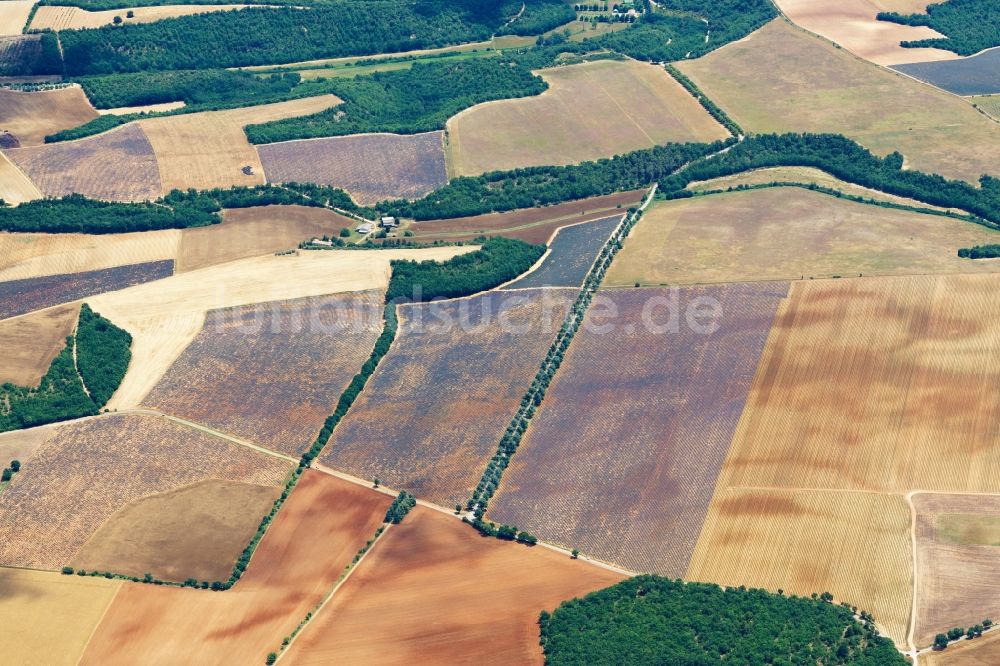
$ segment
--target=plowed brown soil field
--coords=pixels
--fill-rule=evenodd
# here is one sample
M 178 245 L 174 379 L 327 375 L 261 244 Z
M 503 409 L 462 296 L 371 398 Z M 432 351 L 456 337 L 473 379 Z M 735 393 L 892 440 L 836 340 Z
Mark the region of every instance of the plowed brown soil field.
M 491 102 L 475 106 L 451 118 L 447 125 L 451 172 L 453 176 L 477 175 L 488 171 L 530 166 L 571 164 L 620 154 L 669 142 L 708 142 L 728 137 L 727 131 L 712 118 L 689 93 L 660 66 L 634 61 L 597 61 L 538 71 L 549 84 L 549 89 L 535 97 Z
M 109 415 L 67 423 L 55 429 L 4 491 L 0 511 L 0 528 L 6 536 L 0 543 L 0 565 L 55 569 L 67 564 L 84 543 L 110 517 L 131 502 L 207 479 L 223 479 L 278 487 L 291 467 L 287 462 L 177 424 L 161 417 L 133 415 Z
M 0 347 L 3 351 L 3 359 L 0 365 L 0 384 L 9 382 L 18 386 L 36 387 L 57 354 L 64 348 L 66 339 L 72 332 L 76 323 L 79 305 L 71 304 L 0 322 Z
M 222 593 L 125 583 L 92 637 L 80 663 L 101 665 L 176 664 L 179 655 L 192 664 L 263 664 L 267 653 L 274 650 L 328 591 L 361 546 L 374 534 L 393 498 L 313 470 L 307 470 L 264 537 L 242 579 L 231 589 Z M 449 575 L 458 580 L 463 579 L 452 570 Z
M 541 609 L 552 611 L 560 602 L 612 585 L 623 576 L 542 547 L 531 547 L 482 537 L 458 519 L 418 505 L 400 525 L 394 525 L 294 643 L 285 657 L 290 664 L 372 663 L 399 664 L 542 664 L 537 621 Z
M 954 495 L 917 493 L 913 498 L 917 519 L 916 527 L 917 547 L 917 612 L 915 637 L 918 646 L 932 645 L 935 635 L 956 626 L 967 627 L 1000 615 L 1000 584 L 995 573 L 1000 563 L 1000 496 Z
M 22 147 L 43 145 L 45 136 L 89 122 L 99 115 L 78 85 L 64 88 L 44 91 L 26 92 L 7 90 L 0 90 L 0 131 L 7 131 L 17 139 Z
M 703 92 L 749 132 L 830 132 L 844 134 L 882 156 L 898 149 L 910 168 L 977 183 L 981 174 L 997 173 L 1000 162 L 1000 125 L 972 108 L 967 101 L 881 67 L 868 63 L 778 18 L 750 36 L 698 59 L 678 62 L 678 67 L 698 84 Z
M 327 445 L 321 462 L 361 478 L 378 478 L 387 486 L 408 491 L 448 507 L 467 500 L 557 332 L 575 290 L 536 290 L 509 293 L 495 292 L 440 303 L 400 306 L 400 328 L 396 341 Z
M 957 257 L 957 248 L 1000 242 L 1000 233 L 962 220 L 856 203 L 797 187 L 778 187 L 759 190 L 723 193 L 681 200 L 658 202 L 651 206 L 632 232 L 609 271 L 606 285 L 630 287 L 636 282 L 653 285 L 799 279 L 837 276 L 1000 272 L 1000 261 L 972 261 Z

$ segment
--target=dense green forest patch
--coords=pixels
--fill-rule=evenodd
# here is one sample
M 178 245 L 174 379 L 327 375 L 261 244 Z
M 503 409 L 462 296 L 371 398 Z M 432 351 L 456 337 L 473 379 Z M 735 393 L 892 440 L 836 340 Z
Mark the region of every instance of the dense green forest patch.
M 180 101 L 188 105 L 227 105 L 237 102 L 241 105 L 256 105 L 283 98 L 302 80 L 296 72 L 279 73 L 267 76 L 257 76 L 248 72 L 225 70 L 175 70 L 165 71 L 139 72 L 76 78 L 75 82 L 80 84 L 93 105 L 99 109 L 149 105 Z
M 572 9 L 559 0 L 505 0 L 484 3 L 477 0 L 417 0 L 411 3 L 398 0 L 341 0 L 307 7 L 250 8 L 236 11 L 198 14 L 143 24 L 136 24 L 60 32 L 67 72 L 70 76 L 151 70 L 200 69 L 276 64 L 324 58 L 399 52 L 488 39 L 516 17 L 523 5 L 536 30 L 550 29 L 571 18 Z
M 118 387 L 126 374 L 131 357 L 132 338 L 130 334 L 93 311 L 87 304 L 82 304 L 76 336 L 77 354 L 77 367 L 84 383 L 92 399 L 97 406 L 105 405 Z
M 547 664 L 554 666 L 593 664 L 684 664 L 694 666 L 725 663 L 738 664 L 849 664 L 871 666 L 903 665 L 907 663 L 889 639 L 879 636 L 867 614 L 860 623 L 849 608 L 833 604 L 823 598 L 800 598 L 741 588 L 724 589 L 713 584 L 687 583 L 646 575 L 629 579 L 614 586 L 562 604 L 551 614 L 543 612 L 540 619 L 541 639 Z
M 988 245 L 981 245 L 970 248 L 962 248 L 958 250 L 958 256 L 962 258 L 977 259 L 985 259 L 1000 258 L 1000 244 L 990 244 Z
M 543 80 L 522 67 L 491 58 L 465 60 L 454 62 L 431 62 L 414 64 L 410 69 L 382 72 L 354 78 L 334 78 L 325 83 L 324 89 L 344 99 L 344 103 L 321 113 L 248 126 L 245 131 L 251 143 L 267 143 L 296 139 L 374 132 L 413 133 L 443 129 L 449 117 L 476 104 L 492 100 L 541 94 L 548 87 Z
M 519 240 L 497 237 L 484 240 L 480 249 L 442 262 L 430 260 L 426 261 L 396 260 L 392 262 L 392 275 L 386 297 L 389 303 L 427 301 L 437 298 L 454 298 L 473 294 L 490 289 L 512 280 L 526 271 L 544 254 L 546 248 L 542 245 L 532 245 Z
M 877 19 L 912 26 L 927 26 L 946 36 L 946 38 L 933 38 L 901 42 L 901 46 L 917 48 L 927 47 L 946 49 L 962 55 L 971 55 L 988 48 L 1000 46 L 1000 4 L 994 0 L 949 0 L 928 5 L 926 14 L 915 14 L 905 15 L 894 12 L 879 12 Z

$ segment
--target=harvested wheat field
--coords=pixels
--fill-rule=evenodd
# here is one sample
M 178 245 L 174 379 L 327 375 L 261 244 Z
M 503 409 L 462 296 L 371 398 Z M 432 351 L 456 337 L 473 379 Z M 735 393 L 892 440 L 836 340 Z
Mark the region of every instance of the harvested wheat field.
M 177 253 L 182 231 L 170 229 L 129 233 L 96 235 L 72 233 L 16 233 L 0 232 L 0 282 L 93 271 L 134 264 L 143 264 L 173 259 Z
M 553 610 L 561 602 L 612 585 L 624 576 L 550 550 L 480 537 L 475 531 L 455 518 L 417 505 L 400 525 L 394 525 L 290 648 L 285 659 L 291 664 L 431 663 L 444 664 L 542 664 L 543 656 L 539 643 L 538 616 L 541 610 Z
M 935 635 L 956 626 L 967 627 L 1000 615 L 999 584 L 995 573 L 1000 562 L 1000 496 L 955 495 L 916 493 L 912 499 L 916 513 L 917 561 L 917 609 L 915 639 L 918 646 L 932 645 Z
M 152 571 L 161 579 L 181 582 L 189 578 L 205 581 L 227 580 L 238 558 L 281 492 L 281 487 L 220 480 L 206 480 L 136 500 L 111 516 L 75 554 L 69 564 L 78 570 L 107 570 L 138 577 Z
M 121 414 L 79 420 L 56 427 L 4 492 L 0 510 L 0 529 L 7 536 L 0 544 L 0 565 L 48 569 L 57 569 L 68 563 L 104 522 L 134 501 L 210 478 L 277 487 L 291 468 L 289 461 L 272 457 L 157 416 Z M 148 553 L 154 560 L 160 555 Z
M 714 497 L 685 578 L 689 580 L 753 587 L 805 596 L 826 591 L 833 594 L 836 602 L 847 602 L 873 614 L 879 629 L 901 647 L 905 645 L 911 606 L 912 574 L 909 506 L 902 496 L 872 493 L 738 488 L 720 488 Z
M 132 358 L 129 371 L 115 395 L 108 404 L 109 409 L 135 408 L 200 331 L 209 310 L 347 292 L 387 288 L 391 261 L 395 259 L 442 260 L 474 250 L 474 246 L 419 249 L 382 250 L 367 252 L 346 250 L 301 252 L 295 255 L 254 257 L 191 271 L 154 283 L 92 298 L 88 301 L 100 313 L 133 335 Z
M 478 105 L 451 118 L 447 125 L 451 175 L 462 176 L 527 166 L 572 164 L 671 142 L 711 141 L 728 137 L 727 131 L 712 118 L 689 93 L 661 67 L 635 61 L 597 61 L 538 71 L 549 84 L 549 89 L 537 97 L 496 101 Z
M 217 187 L 250 186 L 264 184 L 263 168 L 256 150 L 247 140 L 243 128 L 247 125 L 316 113 L 341 103 L 340 99 L 331 94 L 231 110 L 200 112 L 139 120 L 138 124 L 145 132 L 156 156 L 160 175 L 161 194 L 166 194 L 173 189 L 208 189 Z M 253 172 L 248 175 L 241 170 L 249 166 Z
M 119 17 L 124 25 L 135 23 L 147 23 L 175 17 L 211 12 L 239 9 L 248 6 L 237 4 L 209 4 L 205 5 L 173 5 L 126 8 L 101 11 L 88 11 L 79 7 L 59 6 L 40 6 L 32 19 L 31 28 L 35 30 L 76 30 L 100 27 L 113 24 L 115 17 Z M 129 18 L 126 12 L 132 12 L 133 16 Z
M 139 124 L 131 123 L 105 133 L 73 141 L 6 150 L 6 154 L 35 184 L 46 196 L 59 197 L 75 193 L 98 199 L 121 201 L 143 201 L 158 198 L 161 189 L 156 157 L 150 143 Z
M 344 189 L 361 205 L 373 205 L 386 199 L 419 198 L 448 183 L 443 144 L 443 131 L 418 134 L 406 135 L 378 133 L 291 141 L 261 145 L 257 148 L 267 181 L 272 183 L 295 182 L 320 183 Z
M 75 666 L 93 632 L 120 587 L 121 582 L 87 577 L 65 576 L 52 572 L 17 570 L 0 568 L 0 622 L 8 639 L 4 641 L 4 661 L 25 666 Z
M 0 3 L 0 36 L 9 36 L 21 34 L 22 30 L 26 25 L 32 7 L 35 3 L 35 0 L 6 0 Z
M 725 459 L 777 307 L 788 290 L 784 283 L 683 289 L 634 289 L 599 293 L 507 472 L 490 507 L 489 517 L 497 522 L 515 525 L 541 538 L 633 570 L 679 577 L 685 572 L 721 466 Z M 687 312 L 702 303 L 717 303 L 723 313 L 714 332 L 686 325 Z M 670 309 L 679 313 L 675 328 L 669 320 Z
M 240 259 L 296 248 L 301 241 L 324 234 L 334 236 L 344 227 L 351 227 L 357 222 L 326 209 L 294 205 L 276 205 L 224 210 L 222 223 L 208 227 L 189 228 L 182 231 L 180 245 L 177 252 L 176 271 L 180 273 Z
M 6 155 L 0 152 L 0 199 L 11 205 L 15 205 L 42 197 L 42 193 L 20 169 L 12 163 Z
M 712 283 L 763 280 L 796 280 L 803 277 L 1000 272 L 1000 262 L 962 259 L 957 256 L 957 248 L 1000 242 L 1000 233 L 963 220 L 861 204 L 797 187 L 777 187 L 654 203 L 635 227 L 609 271 L 605 285 Z
M 963 640 L 959 643 L 953 644 L 943 651 L 931 651 L 921 656 L 920 663 L 926 666 L 994 666 L 1000 662 L 1000 631 L 993 631 L 983 637 L 970 641 Z
M 907 167 L 976 182 L 983 173 L 995 173 L 1000 162 L 1000 125 L 973 109 L 966 101 L 883 68 L 867 63 L 836 47 L 779 19 L 740 41 L 698 59 L 678 63 L 678 67 L 735 120 L 750 132 L 832 132 L 847 135 L 881 156 L 897 150 L 906 157 Z
M 124 289 L 130 286 L 161 279 L 172 274 L 172 261 L 161 261 L 86 272 L 0 282 L 0 320 L 107 292 Z
M 18 430 L 0 433 L 0 466 L 7 465 L 13 460 L 18 460 L 25 464 L 34 454 L 52 435 L 57 425 L 51 425 L 37 427 L 25 430 Z
M 779 312 L 721 478 L 730 486 L 848 489 L 903 493 L 914 489 L 962 493 L 1000 491 L 1000 412 L 995 407 L 992 390 L 1000 380 L 1000 324 L 994 314 L 1000 310 L 999 277 L 992 275 L 952 275 L 794 282 L 787 302 Z
M 0 384 L 9 382 L 18 386 L 36 387 L 58 353 L 64 348 L 66 339 L 74 330 L 79 309 L 78 303 L 53 308 L 0 322 L 0 347 L 3 351 L 3 361 L 0 365 Z
M 125 583 L 96 631 L 80 663 L 102 665 L 175 664 L 179 655 L 192 664 L 263 664 L 266 654 L 275 650 L 338 579 L 347 564 L 381 524 L 391 497 L 313 470 L 306 470 L 301 480 L 269 528 L 244 575 L 232 589 L 219 593 L 203 590 L 167 588 Z
M 958 55 L 950 51 L 933 48 L 903 48 L 899 42 L 938 38 L 945 36 L 926 26 L 907 26 L 875 19 L 880 11 L 898 11 L 891 6 L 901 3 L 881 0 L 776 0 L 776 5 L 792 21 L 803 28 L 835 42 L 860 57 L 880 65 L 887 66 L 908 63 L 957 59 Z M 911 11 L 922 12 L 931 0 L 913 5 L 924 5 Z
M 143 401 L 144 406 L 187 419 L 291 455 L 300 455 L 310 446 L 328 416 L 332 413 L 343 390 L 368 358 L 382 329 L 383 291 L 368 291 L 276 302 L 209 311 L 202 330 Z
M 949 210 L 956 213 L 964 213 L 959 209 L 948 209 L 928 204 L 912 199 L 885 193 L 841 180 L 818 168 L 795 166 L 760 168 L 732 175 L 724 176 L 705 181 L 697 181 L 688 185 L 686 189 L 698 192 L 725 190 L 742 186 L 770 185 L 776 183 L 793 185 L 798 184 L 813 184 L 838 191 L 848 195 L 883 202 L 939 211 Z
M 432 304 L 400 306 L 400 330 L 392 347 L 328 443 L 320 462 L 362 478 L 378 478 L 387 486 L 408 491 L 447 507 L 467 500 L 550 345 L 576 292 L 572 290 L 536 290 L 510 293 L 490 292 L 474 297 Z
M 491 213 L 479 216 L 415 222 L 408 229 L 414 232 L 414 239 L 421 242 L 470 240 L 482 235 L 515 238 L 534 244 L 547 244 L 559 228 L 580 222 L 587 222 L 619 213 L 642 201 L 644 190 L 635 190 L 537 208 L 531 208 L 502 213 Z
M 0 90 L 0 131 L 7 131 L 17 139 L 21 147 L 42 145 L 46 135 L 81 125 L 97 117 L 98 113 L 92 106 L 81 88 L 75 85 L 69 87 L 51 90 L 32 92 L 25 92 L 10 90 Z

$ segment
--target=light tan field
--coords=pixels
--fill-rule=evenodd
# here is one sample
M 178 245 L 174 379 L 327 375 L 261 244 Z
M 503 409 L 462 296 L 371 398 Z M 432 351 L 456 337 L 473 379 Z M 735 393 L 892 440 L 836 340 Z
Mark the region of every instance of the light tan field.
M 912 575 L 909 508 L 904 497 L 872 493 L 719 488 L 712 502 L 685 579 L 729 585 L 743 585 L 799 595 L 830 591 L 838 602 L 845 601 L 872 613 L 880 629 L 900 647 L 904 646 L 911 605 Z
M 699 181 L 689 184 L 686 189 L 694 191 L 707 191 L 773 183 L 806 184 L 814 184 L 836 190 L 851 195 L 891 203 L 941 211 L 948 210 L 959 213 L 964 212 L 957 209 L 947 209 L 904 197 L 892 195 L 843 181 L 822 170 L 813 167 L 785 166 L 781 167 L 762 168 L 704 181 Z
M 118 581 L 87 577 L 63 576 L 58 573 L 0 568 L 0 623 L 8 639 L 4 641 L 4 662 L 26 666 L 75 666 L 92 634 L 122 584 Z
M 678 67 L 712 99 L 748 131 L 760 133 L 797 131 L 843 133 L 881 156 L 898 149 L 907 159 L 907 167 L 976 182 L 983 173 L 1000 173 L 1000 125 L 974 110 L 967 101 L 861 60 L 779 18 L 746 38 L 695 60 L 678 62 Z
M 223 222 L 217 226 L 183 229 L 174 270 L 178 273 L 263 254 L 297 247 L 300 241 L 326 234 L 335 237 L 342 227 L 352 228 L 357 222 L 326 209 L 292 205 L 277 205 L 224 211 Z
M 23 430 L 12 431 L 0 434 L 0 466 L 9 464 L 13 460 L 18 460 L 24 463 L 31 458 L 41 445 L 45 443 L 53 433 L 57 426 L 49 425 Z
M 993 631 L 985 636 L 971 641 L 962 641 L 952 645 L 942 652 L 932 651 L 921 656 L 920 663 L 925 666 L 996 666 L 1000 661 L 1000 631 Z
M 907 4 L 918 5 L 922 3 L 905 3 L 877 0 L 776 0 L 779 9 L 791 20 L 801 27 L 837 43 L 858 56 L 878 64 L 887 66 L 908 63 L 955 59 L 960 56 L 950 51 L 933 48 L 905 48 L 899 45 L 901 41 L 945 37 L 927 26 L 906 26 L 875 19 L 879 11 L 896 11 L 893 5 Z M 903 6 L 902 13 L 912 13 Z
M 97 28 L 112 24 L 116 16 L 121 18 L 123 24 L 156 22 L 164 19 L 203 13 L 240 9 L 248 5 L 232 4 L 228 5 L 173 5 L 140 7 L 98 11 L 89 11 L 76 7 L 48 6 L 40 6 L 32 20 L 31 29 L 50 29 L 55 31 Z M 129 10 L 135 15 L 130 19 L 126 15 Z
M 165 279 L 87 299 L 93 308 L 133 335 L 131 368 L 108 405 L 111 410 L 137 406 L 173 362 L 201 330 L 206 312 L 212 309 L 344 292 L 387 288 L 392 259 L 429 259 L 442 260 L 473 250 L 474 246 L 407 250 L 343 251 L 303 251 L 296 255 L 256 257 L 191 271 Z
M 101 235 L 73 234 L 13 233 L 0 232 L 0 282 L 105 269 L 126 265 L 172 259 L 177 255 L 183 231 L 173 229 L 130 233 Z
M 538 615 L 542 609 L 552 611 L 563 601 L 618 583 L 623 576 L 542 547 L 528 548 L 522 545 L 483 537 L 454 517 L 417 505 L 400 525 L 393 526 L 287 651 L 286 661 L 292 665 L 351 664 L 542 664 L 543 657 L 539 643 Z
M 42 194 L 32 181 L 15 165 L 8 158 L 4 153 L 0 152 L 0 199 L 11 205 L 16 205 L 23 202 L 41 198 Z
M 789 279 L 837 276 L 1000 272 L 1000 262 L 989 260 L 978 262 L 957 257 L 957 248 L 1000 242 L 1000 233 L 957 219 L 860 204 L 796 187 L 777 187 L 654 203 L 635 227 L 609 271 L 606 286 L 633 286 L 635 282 L 655 285 Z
M 180 582 L 190 577 L 202 581 L 227 580 L 236 562 L 281 491 L 281 487 L 217 480 L 207 480 L 137 500 L 111 516 L 87 541 L 68 563 L 76 569 L 110 571 L 140 577 L 149 571 L 158 578 Z
M 866 278 L 795 282 L 777 317 L 720 478 L 720 486 L 844 489 L 903 493 L 913 490 L 996 493 L 1000 490 L 1000 414 L 992 397 L 1000 376 L 1000 323 L 994 315 L 1000 310 L 1000 275 L 954 275 L 922 277 Z
M 74 304 L 56 307 L 0 322 L 0 347 L 3 351 L 3 360 L 0 366 L 0 384 L 9 382 L 18 386 L 36 387 L 55 357 L 64 347 L 66 338 L 72 333 L 76 323 L 79 306 Z
M 977 106 L 991 117 L 1000 121 L 1000 94 L 985 96 L 978 96 L 971 98 L 972 103 Z
M 185 107 L 185 102 L 180 101 L 169 102 L 139 106 L 120 107 L 109 109 L 98 109 L 99 115 L 126 115 L 134 113 L 148 113 L 169 111 L 179 109 Z
M 46 135 L 83 124 L 97 117 L 98 113 L 92 106 L 80 87 L 75 85 L 65 88 L 33 92 L 25 92 L 9 90 L 0 90 L 0 131 L 7 131 L 17 138 L 22 147 L 27 146 L 42 145 Z
M 0 5 L 0 36 L 6 36 L 19 35 L 26 24 L 30 11 L 36 0 L 4 0 Z
M 917 517 L 916 527 L 917 549 L 917 607 L 915 639 L 919 646 L 931 645 L 935 635 L 956 626 L 967 627 L 1000 615 L 1000 583 L 995 574 L 1000 562 L 1000 496 L 925 494 L 916 494 L 913 499 Z
M 487 171 L 528 166 L 570 164 L 614 155 L 669 142 L 710 141 L 727 137 L 728 133 L 662 67 L 634 61 L 597 61 L 538 71 L 549 84 L 549 89 L 537 97 L 491 102 L 475 106 L 451 118 L 447 125 L 451 175 L 477 175 Z
M 315 113 L 339 104 L 341 100 L 332 94 L 232 110 L 203 112 L 147 119 L 138 121 L 152 145 L 159 167 L 162 193 L 166 194 L 172 189 L 228 187 L 264 184 L 263 168 L 255 148 L 247 141 L 243 128 L 247 125 Z M 251 166 L 253 175 L 245 175 L 242 171 L 243 166 Z

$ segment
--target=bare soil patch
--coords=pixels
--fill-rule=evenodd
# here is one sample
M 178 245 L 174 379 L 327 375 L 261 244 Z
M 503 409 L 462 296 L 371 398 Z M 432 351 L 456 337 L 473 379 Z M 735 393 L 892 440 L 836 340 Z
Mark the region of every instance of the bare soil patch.
M 542 609 L 551 611 L 563 601 L 617 583 L 623 576 L 541 547 L 530 548 L 517 544 L 482 537 L 455 518 L 418 505 L 401 524 L 392 528 L 290 648 L 286 658 L 290 664 L 393 663 L 542 664 L 537 619 Z
M 79 309 L 77 304 L 71 304 L 0 322 L 0 347 L 3 351 L 3 362 L 0 366 L 0 384 L 9 382 L 18 386 L 35 387 L 48 370 L 49 366 L 58 353 L 64 348 L 66 339 L 74 329 Z
M 141 577 L 148 572 L 161 579 L 183 581 L 190 577 L 202 581 L 225 580 L 260 523 L 281 491 L 280 487 L 219 480 L 206 480 L 174 490 L 144 497 L 123 508 L 109 518 L 76 553 L 70 563 L 76 569 L 111 571 Z

